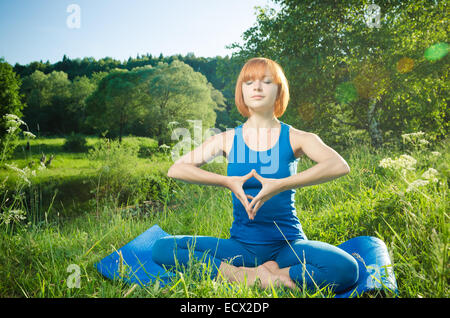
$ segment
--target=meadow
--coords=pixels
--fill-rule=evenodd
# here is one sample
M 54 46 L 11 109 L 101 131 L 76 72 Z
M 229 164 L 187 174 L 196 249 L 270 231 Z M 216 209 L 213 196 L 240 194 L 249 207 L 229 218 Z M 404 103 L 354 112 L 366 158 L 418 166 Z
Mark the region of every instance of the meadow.
M 227 189 L 189 184 L 168 178 L 166 173 L 172 162 L 170 155 L 162 150 L 146 152 L 144 146 L 153 143 L 149 138 L 126 137 L 121 145 L 117 142 L 88 137 L 89 152 L 71 152 L 63 149 L 64 138 L 38 138 L 30 141 L 30 148 L 26 150 L 26 140 L 21 140 L 11 160 L 3 160 L 0 172 L 0 202 L 2 206 L 0 225 L 0 297 L 256 297 L 332 297 L 328 290 L 286 290 L 282 288 L 265 289 L 210 279 L 207 274 L 208 269 L 196 263 L 182 274 L 177 274 L 171 283 L 163 287 L 157 284 L 143 288 L 109 280 L 100 275 L 94 267 L 95 263 L 130 241 L 156 223 L 170 234 L 206 235 L 227 238 L 232 220 L 231 192 Z M 398 295 L 387 293 L 384 297 L 420 298 L 449 297 L 448 237 L 449 233 L 448 198 L 449 144 L 446 140 L 434 145 L 420 145 L 405 137 L 400 146 L 374 149 L 369 145 L 357 143 L 339 152 L 351 168 L 351 172 L 343 177 L 323 184 L 296 189 L 296 205 L 298 216 L 309 239 L 323 241 L 337 245 L 355 236 L 366 235 L 378 237 L 386 243 L 393 263 L 399 291 Z M 208 163 L 201 168 L 226 175 L 226 163 Z M 71 263 L 80 268 L 80 279 L 77 286 L 69 285 Z M 45 168 L 39 164 L 42 154 L 55 154 L 51 165 Z M 298 165 L 299 173 L 315 163 L 303 156 Z

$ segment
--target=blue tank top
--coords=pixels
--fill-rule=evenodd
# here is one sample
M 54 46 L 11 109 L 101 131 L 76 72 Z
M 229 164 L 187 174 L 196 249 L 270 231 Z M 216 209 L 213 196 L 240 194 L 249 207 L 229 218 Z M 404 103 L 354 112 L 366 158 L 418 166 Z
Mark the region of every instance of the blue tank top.
M 295 202 L 295 188 L 280 193 L 267 200 L 258 210 L 254 220 L 250 220 L 242 204 L 232 191 L 233 212 L 234 218 L 230 231 L 231 238 L 247 243 L 264 244 L 283 240 L 306 239 L 299 220 L 296 215 Z M 242 176 L 247 174 L 253 169 L 263 177 L 281 179 L 296 174 L 299 158 L 295 158 L 289 139 L 289 125 L 280 121 L 281 129 L 278 141 L 272 148 L 265 151 L 254 151 L 247 146 L 243 138 L 242 129 L 243 124 L 235 128 L 233 144 L 228 158 L 227 171 L 227 176 Z M 261 189 L 263 185 L 254 177 L 244 183 L 243 188 L 245 193 L 255 197 Z

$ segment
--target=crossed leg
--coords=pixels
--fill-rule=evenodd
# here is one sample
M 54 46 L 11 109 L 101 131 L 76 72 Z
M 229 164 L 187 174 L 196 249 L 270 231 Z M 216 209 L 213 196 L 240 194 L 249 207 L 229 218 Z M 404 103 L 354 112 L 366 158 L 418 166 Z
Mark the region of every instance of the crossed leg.
M 278 254 L 275 261 L 279 267 L 278 271 L 274 266 L 275 273 L 283 277 L 290 277 L 297 285 L 301 287 L 305 284 L 308 289 L 313 289 L 322 287 L 327 285 L 333 288 L 337 292 L 342 291 L 349 288 L 355 284 L 358 278 L 358 265 L 355 259 L 351 255 L 337 247 L 324 242 L 305 240 L 295 240 L 286 245 Z
M 238 242 L 234 240 L 202 236 L 170 236 L 159 240 L 154 244 L 152 257 L 157 264 L 168 266 L 173 266 L 177 264 L 188 265 L 190 258 L 192 257 L 212 265 L 211 277 L 215 278 L 219 271 L 226 280 L 240 282 L 246 282 L 251 286 L 259 279 L 263 288 L 268 287 L 272 284 L 292 288 L 296 285 L 302 287 L 305 283 L 308 289 L 329 285 L 337 291 L 345 290 L 353 285 L 358 277 L 358 264 L 352 256 L 344 251 L 332 245 L 323 242 L 306 240 L 295 240 L 281 248 L 274 260 L 264 262 Z
M 287 286 L 293 288 L 295 287 L 295 283 L 288 277 L 278 275 L 278 265 L 273 261 L 269 261 L 262 264 L 260 259 L 241 244 L 234 240 L 203 236 L 170 236 L 160 239 L 154 244 L 152 256 L 154 261 L 159 264 L 168 267 L 174 267 L 178 264 L 187 266 L 192 257 L 205 263 L 211 264 L 211 278 L 217 277 L 219 271 L 227 281 L 240 282 L 245 282 L 249 285 L 253 285 L 259 280 L 262 287 L 265 288 L 270 286 L 270 284 Z

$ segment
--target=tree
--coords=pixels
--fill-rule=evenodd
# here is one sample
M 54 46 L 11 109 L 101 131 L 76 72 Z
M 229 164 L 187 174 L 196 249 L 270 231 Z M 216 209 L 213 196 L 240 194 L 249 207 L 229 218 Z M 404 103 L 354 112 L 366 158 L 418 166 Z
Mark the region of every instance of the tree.
M 284 116 L 285 121 L 297 122 L 304 127 L 335 139 L 335 130 L 343 127 L 366 130 L 375 148 L 382 144 L 383 131 L 391 130 L 398 136 L 404 131 L 418 130 L 427 127 L 432 134 L 443 136 L 448 127 L 444 120 L 448 115 L 445 97 L 448 93 L 448 56 L 436 61 L 430 61 L 424 58 L 424 52 L 432 43 L 445 42 L 447 38 L 445 2 L 420 0 L 408 2 L 395 0 L 379 2 L 381 17 L 379 27 L 371 27 L 367 20 L 367 7 L 373 2 L 362 0 L 349 0 L 330 3 L 325 1 L 273 0 L 281 6 L 279 13 L 269 8 L 258 8 L 257 24 L 244 33 L 244 45 L 232 43 L 231 47 L 241 50 L 234 56 L 246 59 L 255 56 L 266 56 L 279 62 L 284 68 L 291 87 L 291 102 Z M 405 57 L 414 61 L 414 67 L 407 71 L 399 71 L 398 64 Z
M 138 103 L 140 92 L 133 81 L 135 74 L 126 70 L 122 70 L 116 69 L 101 80 L 97 89 L 92 95 L 87 98 L 86 103 L 87 124 L 100 131 L 108 131 L 114 135 L 118 136 L 120 142 L 125 131 L 128 125 L 142 115 L 145 109 L 142 104 Z
M 28 106 L 24 111 L 24 118 L 33 132 L 39 129 L 39 133 L 56 134 L 68 134 L 72 132 L 83 132 L 87 129 L 83 126 L 85 115 L 85 100 L 95 89 L 97 85 L 97 80 L 95 76 L 92 80 L 86 77 L 77 77 L 72 81 L 69 80 L 67 74 L 61 71 L 54 71 L 48 75 L 40 71 L 36 71 L 32 74 L 24 78 L 21 88 Z M 98 78 L 101 78 L 102 74 L 96 73 Z
M 166 143 L 170 143 L 171 138 L 168 123 L 172 121 L 176 121 L 183 125 L 188 126 L 188 120 L 202 120 L 202 129 L 207 129 L 213 127 L 215 123 L 216 117 L 214 110 L 220 110 L 223 106 L 223 96 L 208 83 L 206 77 L 195 71 L 188 65 L 175 59 L 170 65 L 166 63 L 160 63 L 155 67 L 155 71 L 149 83 L 148 89 L 149 93 L 152 97 L 152 107 L 150 111 L 154 136 L 157 136 L 159 145 Z M 222 104 L 222 107 L 218 106 L 218 103 Z
M 102 132 L 108 131 L 112 135 L 121 137 L 126 133 L 137 131 L 157 139 L 159 145 L 171 143 L 171 132 L 168 125 L 170 121 L 176 121 L 187 127 L 189 120 L 195 119 L 202 120 L 203 128 L 214 126 L 216 116 L 214 111 L 223 109 L 224 99 L 221 93 L 213 88 L 203 75 L 194 71 L 190 66 L 175 59 L 170 65 L 162 62 L 155 67 L 147 66 L 134 68 L 130 71 L 124 70 L 117 70 L 104 77 L 99 83 L 97 90 L 87 99 L 86 105 L 87 123 L 96 130 Z
M 13 70 L 12 66 L 8 63 L 2 58 L 0 58 L 0 145 L 0 149 L 4 149 L 4 139 L 7 132 L 6 122 L 4 115 L 8 114 L 12 114 L 21 117 L 22 115 L 21 111 L 25 106 L 22 101 L 23 95 L 20 94 L 20 88 L 21 82 L 20 78 Z M 9 154 L 10 152 L 7 148 L 5 154 Z
M 89 128 L 85 127 L 86 117 L 86 99 L 97 89 L 97 85 L 94 79 L 92 80 L 85 76 L 77 77 L 72 81 L 71 86 L 70 93 L 71 91 L 70 100 L 67 106 L 67 110 L 68 116 L 72 117 L 72 131 L 77 132 L 87 132 Z
M 22 87 L 22 91 L 26 97 L 26 102 L 28 106 L 24 111 L 24 117 L 31 130 L 56 134 L 64 134 L 74 130 L 73 120 L 67 108 L 70 104 L 71 94 L 71 82 L 68 78 L 67 74 L 61 71 L 54 71 L 47 75 L 40 71 L 36 71 L 32 74 L 24 78 Z

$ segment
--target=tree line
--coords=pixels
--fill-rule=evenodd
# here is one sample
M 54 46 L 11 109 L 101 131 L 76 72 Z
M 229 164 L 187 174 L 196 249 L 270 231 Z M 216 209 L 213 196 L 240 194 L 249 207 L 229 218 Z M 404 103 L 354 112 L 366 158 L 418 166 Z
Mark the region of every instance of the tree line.
M 365 133 L 374 147 L 379 147 L 390 138 L 399 138 L 404 133 L 424 131 L 435 140 L 446 138 L 448 131 L 448 109 L 447 105 L 449 60 L 447 38 L 446 2 L 421 0 L 411 1 L 392 0 L 378 4 L 380 18 L 379 25 L 375 27 L 367 22 L 367 0 L 348 0 L 337 2 L 319 1 L 273 0 L 282 10 L 257 7 L 257 23 L 243 34 L 243 44 L 233 43 L 228 47 L 237 50 L 231 57 L 197 58 L 194 54 L 154 57 L 149 54 L 130 58 L 123 62 L 107 57 L 97 61 L 93 58 L 71 59 L 65 56 L 56 64 L 33 62 L 25 66 L 17 64 L 13 67 L 0 59 L 1 113 L 11 112 L 21 116 L 33 132 L 64 135 L 74 131 L 89 134 L 105 134 L 118 138 L 127 134 L 154 137 L 161 144 L 170 142 L 170 123 L 176 122 L 185 127 L 189 127 L 188 120 L 201 119 L 205 127 L 215 127 L 223 130 L 245 120 L 237 111 L 234 102 L 234 90 L 238 73 L 247 59 L 257 56 L 268 57 L 278 62 L 285 70 L 290 86 L 291 99 L 286 113 L 279 119 L 301 129 L 317 133 L 329 142 L 344 144 L 352 132 L 359 131 Z

